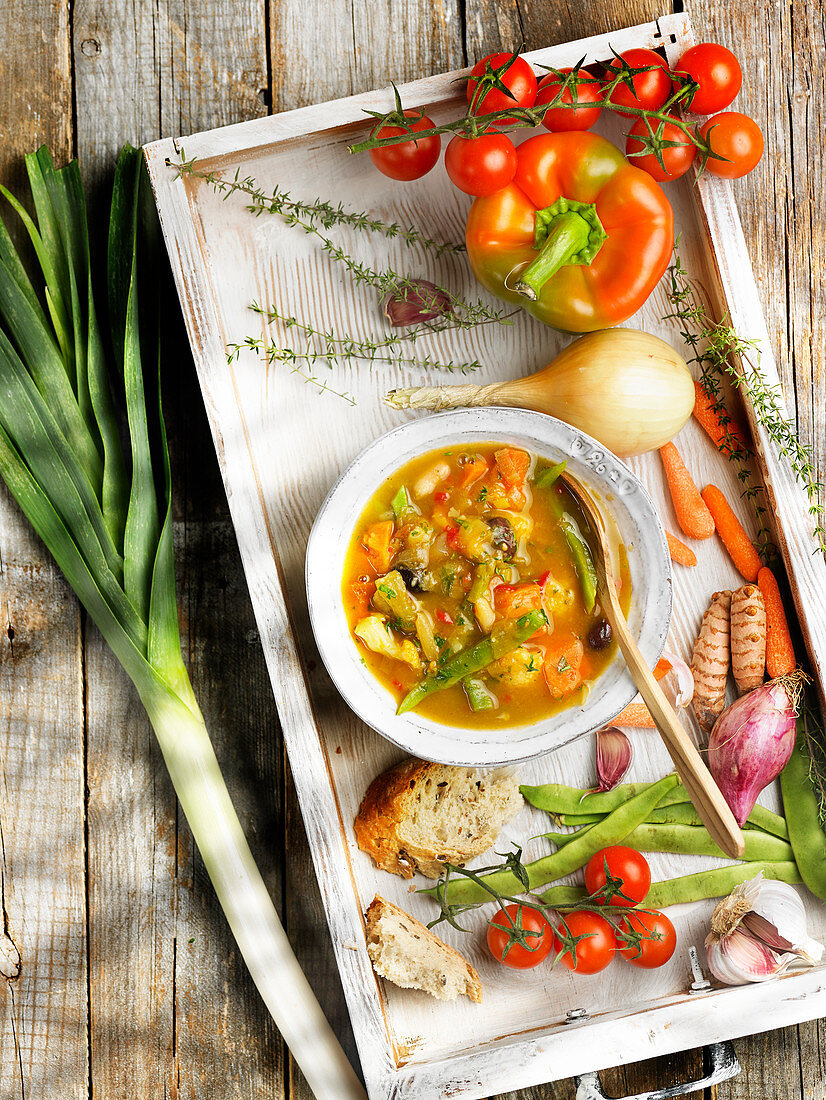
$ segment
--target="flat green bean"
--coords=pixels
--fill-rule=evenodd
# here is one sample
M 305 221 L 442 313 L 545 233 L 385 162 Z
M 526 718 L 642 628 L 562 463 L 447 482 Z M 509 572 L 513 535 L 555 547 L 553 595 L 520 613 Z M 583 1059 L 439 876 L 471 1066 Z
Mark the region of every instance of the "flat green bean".
M 663 852 L 676 854 L 705 855 L 728 858 L 716 844 L 703 826 L 643 823 L 626 837 L 624 843 L 640 852 Z M 791 846 L 781 839 L 760 830 L 744 830 L 744 852 L 741 859 L 748 861 L 785 862 L 795 860 Z M 596 826 L 588 824 L 575 833 L 562 834 L 552 833 L 544 834 L 559 847 L 564 847 L 582 837 Z
M 571 827 L 578 827 L 584 825 L 597 823 L 607 815 L 603 813 L 577 814 L 568 814 L 562 813 L 550 815 L 560 824 Z
M 596 792 L 575 788 L 557 783 L 551 783 L 538 786 L 521 785 L 520 790 L 527 801 L 536 808 L 556 814 L 569 814 L 579 816 L 592 813 L 603 814 L 611 813 L 634 797 L 650 789 L 652 783 L 637 783 L 623 784 L 605 792 Z M 688 794 L 681 785 L 677 785 L 673 790 L 669 790 L 660 802 L 660 806 L 689 801 Z
M 702 825 L 702 820 L 690 801 L 657 807 L 652 811 L 647 820 L 647 824 L 657 824 Z M 779 815 L 759 805 L 754 808 L 745 825 L 745 829 L 758 829 L 788 841 L 788 831 L 785 820 Z M 561 813 L 552 815 L 560 825 L 575 827 L 594 823 L 602 818 L 604 814 L 569 814 Z
M 803 881 L 795 862 L 752 862 L 724 867 L 659 881 L 653 883 L 640 907 L 662 909 L 672 905 L 726 896 L 740 883 L 755 876 L 762 871 L 764 878 L 777 880 L 796 885 Z M 549 888 L 540 895 L 542 901 L 551 906 L 575 905 L 588 895 L 583 887 L 561 885 Z
M 595 852 L 607 846 L 621 843 L 647 816 L 664 795 L 679 783 L 677 775 L 671 774 L 652 784 L 589 829 L 587 835 L 551 854 L 526 864 L 530 889 L 551 882 L 584 866 Z M 489 900 L 490 896 L 482 886 L 465 877 L 458 877 L 450 880 L 445 891 L 447 903 L 472 904 Z M 513 895 L 524 893 L 524 886 L 511 871 L 503 870 L 485 874 L 483 881 L 500 894 Z M 435 889 L 424 892 L 435 896 Z
M 818 800 L 810 778 L 811 761 L 802 726 L 807 719 L 804 712 L 804 717 L 798 720 L 797 740 L 791 756 L 780 777 L 784 806 L 790 841 L 803 882 L 819 898 L 826 900 L 826 836 L 820 821 Z

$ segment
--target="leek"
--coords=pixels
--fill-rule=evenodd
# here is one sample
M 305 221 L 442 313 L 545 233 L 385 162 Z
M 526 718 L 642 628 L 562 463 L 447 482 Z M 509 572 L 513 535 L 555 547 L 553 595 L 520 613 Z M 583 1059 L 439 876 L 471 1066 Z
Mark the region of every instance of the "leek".
M 76 161 L 56 171 L 45 147 L 26 158 L 35 218 L 3 187 L 0 191 L 21 218 L 36 254 L 36 284 L 29 278 L 2 220 L 0 224 L 0 474 L 136 687 L 154 729 L 178 797 L 228 921 L 258 989 L 318 1100 L 364 1099 L 365 1092 L 331 1030 L 293 954 L 235 813 L 182 659 L 175 592 L 170 467 L 160 403 L 157 301 L 146 289 L 157 280 L 158 247 L 156 221 L 140 152 L 126 145 L 117 163 L 110 218 L 108 260 L 108 313 L 115 370 L 110 378 L 94 296 L 84 196 Z M 113 391 L 123 397 L 129 440 L 121 442 Z

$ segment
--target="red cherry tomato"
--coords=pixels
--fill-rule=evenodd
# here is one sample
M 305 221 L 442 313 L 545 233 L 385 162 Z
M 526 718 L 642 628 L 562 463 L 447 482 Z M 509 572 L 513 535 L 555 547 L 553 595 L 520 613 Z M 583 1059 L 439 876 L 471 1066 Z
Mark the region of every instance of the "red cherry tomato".
M 701 127 L 699 133 L 709 140 L 713 151 L 726 159 L 721 161 L 710 157 L 706 163 L 707 170 L 713 174 L 726 179 L 736 179 L 748 174 L 759 162 L 763 154 L 764 144 L 762 132 L 756 122 L 748 116 L 737 112 L 723 112 L 712 117 Z
M 510 904 L 505 909 L 506 916 L 500 911 L 487 928 L 487 943 L 492 955 L 506 966 L 517 969 L 530 969 L 540 964 L 548 955 L 554 945 L 553 930 L 541 911 L 525 905 Z M 511 940 L 510 933 L 514 926 L 523 928 L 524 933 L 531 950 Z
M 617 889 L 607 900 L 608 905 L 635 905 L 642 901 L 648 892 L 651 882 L 650 868 L 643 855 L 631 847 L 616 845 L 601 850 L 593 855 L 586 866 L 585 873 L 585 886 L 590 895 L 609 894 L 613 888 L 608 882 L 609 878 Z
M 622 920 L 617 931 L 617 939 L 620 955 L 635 966 L 646 969 L 654 969 L 662 966 L 669 961 L 675 951 L 677 940 L 676 932 L 670 919 L 661 912 L 651 910 L 630 914 Z
M 604 969 L 611 961 L 616 950 L 616 943 L 614 931 L 610 923 L 600 915 L 582 910 L 578 910 L 564 915 L 555 929 L 554 938 L 554 948 L 559 953 L 561 962 L 569 969 L 581 974 L 594 974 Z
M 431 170 L 439 159 L 441 144 L 439 135 L 432 135 L 424 138 L 414 139 L 396 144 L 370 149 L 368 154 L 379 171 L 390 178 L 400 181 L 410 181 L 421 178 Z M 411 128 L 414 132 L 434 128 L 434 123 L 430 118 L 414 110 L 406 110 L 405 117 L 416 120 L 411 122 Z M 381 137 L 397 137 L 407 132 L 402 126 L 385 124 L 378 127 L 372 136 Z
M 537 79 L 529 63 L 518 56 L 500 76 L 501 83 L 509 90 L 510 95 L 496 88 L 491 88 L 474 107 L 474 114 L 480 115 L 508 110 L 514 106 L 528 108 L 532 107 L 536 101 L 537 87 Z M 466 94 L 468 103 L 472 102 L 479 80 L 485 73 L 488 62 L 491 69 L 499 69 L 508 62 L 512 55 L 504 52 L 489 55 L 481 60 L 474 66 L 467 84 Z
M 492 195 L 511 182 L 515 175 L 518 161 L 515 148 L 510 138 L 503 134 L 491 132 L 472 139 L 459 134 L 452 138 L 445 151 L 445 166 L 449 177 L 456 187 L 467 194 L 475 196 L 485 196 Z
M 699 86 L 692 98 L 684 102 L 686 107 L 696 114 L 707 115 L 718 112 L 729 106 L 737 96 L 742 84 L 742 71 L 739 63 L 733 53 L 723 46 L 712 43 L 703 43 L 690 48 L 681 57 L 673 71 L 688 74 Z
M 678 145 L 665 147 L 662 152 L 665 171 L 652 151 L 639 156 L 630 156 L 646 148 L 641 138 L 650 135 L 645 120 L 640 118 L 633 125 L 626 139 L 626 154 L 630 159 L 630 163 L 646 172 L 659 182 L 670 182 L 679 178 L 687 172 L 695 158 L 696 148 L 676 125 L 665 123 L 660 132 L 661 124 L 653 120 L 651 126 L 655 135 L 663 140 L 684 143 Z
M 590 129 L 599 118 L 603 93 L 601 83 L 585 71 L 580 71 L 579 77 L 583 82 L 577 83 L 575 99 L 570 88 L 566 86 L 560 101 L 566 103 L 580 102 L 583 106 L 570 109 L 559 107 L 550 109 L 543 115 L 542 124 L 551 132 L 582 131 Z M 563 83 L 555 74 L 550 73 L 539 82 L 536 100 L 537 105 L 551 102 L 558 95 Z M 559 71 L 565 75 L 571 73 L 572 69 L 563 69 Z
M 611 94 L 611 101 L 620 106 L 658 110 L 666 101 L 673 89 L 667 62 L 655 51 L 644 48 L 635 48 L 622 53 L 620 57 L 632 68 L 642 68 L 648 66 L 657 66 L 653 69 L 632 77 L 633 91 L 624 83 L 619 83 Z M 620 66 L 615 58 L 607 68 L 606 79 L 612 80 Z M 635 117 L 624 112 L 619 112 L 626 117 Z

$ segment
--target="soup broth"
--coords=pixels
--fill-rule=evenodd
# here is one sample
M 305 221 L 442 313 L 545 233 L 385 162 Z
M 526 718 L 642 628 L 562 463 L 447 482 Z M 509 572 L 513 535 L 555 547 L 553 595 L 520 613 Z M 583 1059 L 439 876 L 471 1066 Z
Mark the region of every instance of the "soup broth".
M 560 478 L 562 468 L 516 447 L 492 442 L 429 452 L 404 465 L 376 491 L 357 522 L 346 561 L 342 592 L 351 633 L 365 663 L 404 708 L 447 725 L 470 728 L 531 724 L 564 708 L 584 703 L 591 683 L 608 666 L 616 650 L 611 631 L 595 597 L 595 578 L 586 520 Z M 626 557 L 620 553 L 623 604 L 630 598 Z

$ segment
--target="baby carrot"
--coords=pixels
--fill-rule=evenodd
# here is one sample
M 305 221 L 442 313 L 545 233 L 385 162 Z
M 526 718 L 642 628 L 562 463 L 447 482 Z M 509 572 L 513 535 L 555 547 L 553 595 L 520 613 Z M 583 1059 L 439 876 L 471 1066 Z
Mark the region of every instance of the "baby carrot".
M 619 727 L 634 728 L 656 728 L 654 721 L 646 704 L 641 701 L 634 701 L 629 704 L 613 719 L 611 724 Z
M 673 443 L 669 442 L 659 449 L 676 516 L 680 527 L 688 537 L 700 540 L 708 538 L 714 533 L 715 525 L 710 511 L 704 502 L 691 476 Z
M 787 620 L 776 578 L 769 568 L 763 566 L 758 573 L 757 584 L 763 596 L 766 616 L 766 667 L 770 680 L 786 675 L 796 667 L 796 660 Z
M 702 497 L 712 515 L 719 535 L 734 564 L 745 580 L 755 583 L 763 563 L 749 537 L 737 518 L 720 489 L 711 483 L 702 492 Z
M 647 705 L 638 697 L 625 707 L 612 721 L 612 725 L 631 728 L 656 728 L 654 722 Z M 660 657 L 653 671 L 654 678 L 659 681 L 671 671 L 672 665 L 666 658 Z
M 698 564 L 696 556 L 692 550 L 682 542 L 670 533 L 666 532 L 668 547 L 671 559 L 679 564 L 688 567 L 694 567 Z
M 694 415 L 700 425 L 722 453 L 728 456 L 735 452 L 750 449 L 738 425 L 730 419 L 723 408 L 722 412 L 716 405 L 715 399 L 707 393 L 700 382 L 695 381 L 695 394 Z

